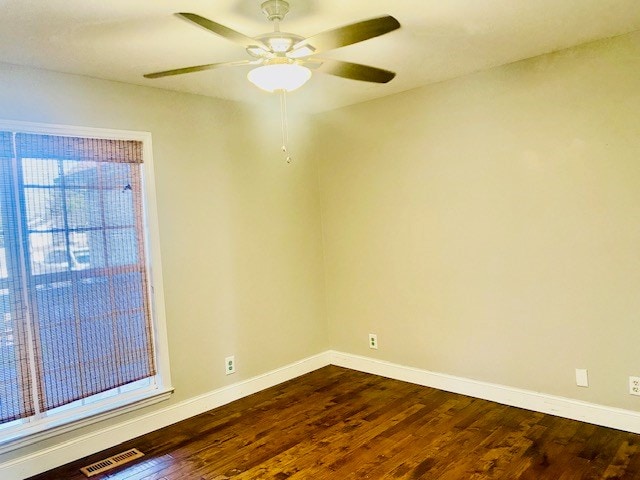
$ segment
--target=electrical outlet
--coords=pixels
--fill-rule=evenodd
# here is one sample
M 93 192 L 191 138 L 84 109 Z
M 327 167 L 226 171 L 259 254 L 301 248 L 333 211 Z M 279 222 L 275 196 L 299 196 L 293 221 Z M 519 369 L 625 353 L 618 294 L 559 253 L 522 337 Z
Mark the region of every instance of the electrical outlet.
M 236 369 L 235 362 L 235 358 L 234 356 L 230 356 L 225 358 L 225 371 L 226 375 L 229 375 L 235 373 Z
M 378 349 L 378 344 L 377 335 L 372 333 L 370 333 L 369 336 L 369 348 L 374 349 Z
M 640 377 L 629 376 L 629 392 L 631 395 L 635 395 L 640 396 Z

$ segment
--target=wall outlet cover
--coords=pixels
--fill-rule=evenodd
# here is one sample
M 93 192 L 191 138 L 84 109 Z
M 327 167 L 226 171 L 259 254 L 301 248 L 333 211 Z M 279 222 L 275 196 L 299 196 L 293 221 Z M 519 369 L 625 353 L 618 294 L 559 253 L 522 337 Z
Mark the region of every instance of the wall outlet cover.
M 225 374 L 228 375 L 235 373 L 236 369 L 235 362 L 235 358 L 234 356 L 230 356 L 225 358 Z
M 635 395 L 640 396 L 640 377 L 630 376 L 629 379 L 629 392 L 631 395 Z

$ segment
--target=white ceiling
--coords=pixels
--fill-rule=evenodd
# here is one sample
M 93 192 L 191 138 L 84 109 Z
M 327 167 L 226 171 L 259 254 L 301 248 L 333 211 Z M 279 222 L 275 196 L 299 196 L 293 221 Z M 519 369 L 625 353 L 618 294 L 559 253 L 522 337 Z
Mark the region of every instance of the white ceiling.
M 401 29 L 361 43 L 324 53 L 323 56 L 395 70 L 397 77 L 388 84 L 380 85 L 349 80 L 318 73 L 301 89 L 293 93 L 290 102 L 309 111 L 320 111 L 368 100 L 598 39 L 640 30 L 640 0 L 289 0 L 291 9 L 280 29 L 306 37 L 322 31 L 384 14 L 394 15 L 402 25 Z M 188 66 L 250 58 L 243 48 L 174 16 L 175 12 L 193 12 L 251 36 L 272 31 L 271 25 L 261 11 L 259 0 L 0 0 L 0 61 L 118 81 L 242 101 L 259 102 L 268 94 L 260 91 L 245 79 L 249 67 L 233 67 L 151 80 L 141 77 L 146 73 Z

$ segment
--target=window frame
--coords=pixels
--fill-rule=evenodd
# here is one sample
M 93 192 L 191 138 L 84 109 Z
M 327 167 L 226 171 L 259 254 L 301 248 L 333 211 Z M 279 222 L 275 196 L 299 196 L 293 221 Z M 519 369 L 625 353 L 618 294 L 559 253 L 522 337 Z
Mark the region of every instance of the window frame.
M 142 185 L 146 259 L 146 267 L 149 283 L 147 294 L 150 306 L 152 325 L 152 332 L 157 372 L 149 386 L 111 396 L 40 418 L 7 422 L 13 426 L 4 429 L 0 428 L 0 454 L 26 446 L 51 437 L 166 400 L 171 396 L 173 389 L 171 382 L 163 282 L 161 263 L 159 231 L 154 174 L 151 133 L 142 131 L 119 130 L 55 124 L 35 123 L 0 119 L 0 131 L 76 137 L 84 137 L 117 140 L 133 140 L 142 142 L 143 157 L 142 170 Z

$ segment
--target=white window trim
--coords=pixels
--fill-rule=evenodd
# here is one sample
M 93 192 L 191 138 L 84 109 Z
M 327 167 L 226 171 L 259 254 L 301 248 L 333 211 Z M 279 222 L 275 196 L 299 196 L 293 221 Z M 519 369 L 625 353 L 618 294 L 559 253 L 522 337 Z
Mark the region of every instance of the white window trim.
M 121 140 L 132 140 L 141 141 L 143 145 L 143 183 L 147 253 L 147 269 L 149 273 L 151 310 L 157 372 L 154 385 L 146 389 L 142 389 L 119 395 L 116 401 L 109 399 L 97 403 L 81 418 L 69 418 L 69 416 L 53 416 L 48 419 L 40 420 L 10 433 L 6 437 L 0 432 L 0 454 L 32 444 L 42 440 L 165 400 L 170 397 L 173 390 L 170 373 L 169 355 L 160 249 L 158 217 L 152 151 L 151 132 L 120 130 L 53 124 L 35 123 L 0 119 L 0 130 L 14 132 Z M 84 407 L 76 410 L 80 415 Z

